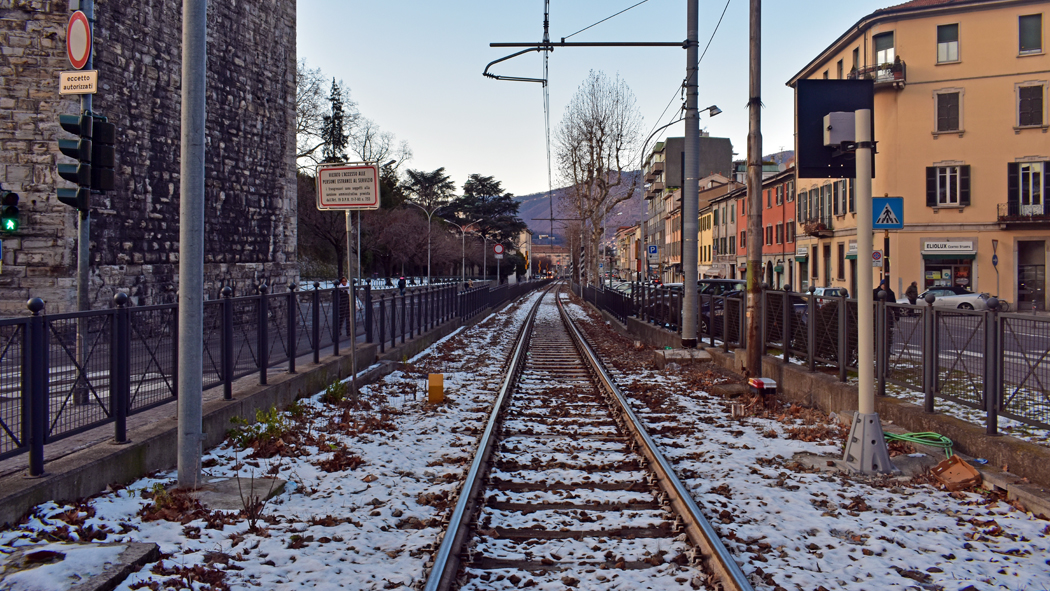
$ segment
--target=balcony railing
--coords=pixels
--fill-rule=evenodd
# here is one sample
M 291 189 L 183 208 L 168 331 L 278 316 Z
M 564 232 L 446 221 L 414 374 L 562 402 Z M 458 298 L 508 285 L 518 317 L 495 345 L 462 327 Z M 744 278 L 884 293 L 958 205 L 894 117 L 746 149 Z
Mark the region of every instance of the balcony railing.
M 869 79 L 874 80 L 875 86 L 879 87 L 883 85 L 891 85 L 896 88 L 902 88 L 906 82 L 906 63 L 898 58 L 894 63 L 887 63 L 864 67 L 857 70 L 853 70 L 847 75 L 847 79 Z
M 833 226 L 832 221 L 829 216 L 828 218 L 816 218 L 805 221 L 802 224 L 803 234 L 821 238 L 831 237 L 833 234 Z
M 1045 223 L 1050 222 L 1050 209 L 1044 204 L 1022 204 L 1017 202 L 998 203 L 998 220 L 1002 223 Z

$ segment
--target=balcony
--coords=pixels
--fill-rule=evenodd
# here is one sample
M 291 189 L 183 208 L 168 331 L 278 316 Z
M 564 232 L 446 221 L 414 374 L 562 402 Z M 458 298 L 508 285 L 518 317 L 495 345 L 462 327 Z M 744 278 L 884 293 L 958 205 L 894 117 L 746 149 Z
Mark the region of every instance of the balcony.
M 830 219 L 814 219 L 806 221 L 802 224 L 803 234 L 818 238 L 828 238 L 832 237 L 834 232 L 832 223 Z
M 1045 204 L 1025 205 L 1018 202 L 998 203 L 998 220 L 1000 224 L 1008 225 L 1021 226 L 1050 225 L 1050 209 Z
M 858 70 L 853 70 L 847 75 L 847 79 L 870 79 L 874 81 L 874 85 L 876 89 L 887 87 L 891 87 L 897 89 L 902 89 L 906 83 L 906 63 L 898 57 L 892 64 L 888 63 L 865 67 Z

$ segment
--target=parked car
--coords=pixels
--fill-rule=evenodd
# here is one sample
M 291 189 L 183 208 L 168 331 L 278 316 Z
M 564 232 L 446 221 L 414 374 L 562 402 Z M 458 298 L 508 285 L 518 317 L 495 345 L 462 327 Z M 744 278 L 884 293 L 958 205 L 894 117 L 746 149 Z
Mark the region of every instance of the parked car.
M 727 292 L 738 291 L 742 291 L 746 289 L 746 281 L 730 279 L 702 279 L 698 281 L 698 290 L 700 294 L 707 295 L 720 296 Z
M 967 310 L 983 310 L 987 308 L 987 300 L 991 297 L 986 293 L 976 293 L 959 286 L 936 286 L 920 294 L 917 303 L 922 304 L 927 294 L 931 293 L 935 295 L 934 307 Z M 909 300 L 905 297 L 895 300 L 899 304 L 910 304 Z
M 826 303 L 833 303 L 833 300 L 825 300 L 824 297 L 833 297 L 838 298 L 845 297 L 849 297 L 848 291 L 846 288 L 836 287 L 817 287 L 812 295 L 818 299 L 816 301 L 817 305 L 822 305 Z

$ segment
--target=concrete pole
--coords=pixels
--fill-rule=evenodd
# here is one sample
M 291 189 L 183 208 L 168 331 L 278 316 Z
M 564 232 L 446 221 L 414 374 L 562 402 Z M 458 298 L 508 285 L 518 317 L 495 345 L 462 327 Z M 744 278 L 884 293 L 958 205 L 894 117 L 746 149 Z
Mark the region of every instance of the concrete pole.
M 855 112 L 855 127 L 858 146 L 856 153 L 856 201 L 858 280 L 858 365 L 859 389 L 858 409 L 861 414 L 874 414 L 874 358 L 873 281 L 870 263 L 873 250 L 872 226 L 873 222 L 871 164 L 871 111 L 864 109 Z
M 748 208 L 747 247 L 747 356 L 746 376 L 751 377 L 760 377 L 762 373 L 761 326 L 761 267 L 763 238 L 762 227 L 762 144 L 760 110 L 761 106 L 761 0 L 750 0 L 750 87 L 747 186 Z
M 699 146 L 698 85 L 698 0 L 687 0 L 687 51 L 684 155 L 684 181 L 681 214 L 682 218 L 681 259 L 684 276 L 683 289 L 681 343 L 683 348 L 695 348 L 697 344 L 697 326 L 698 304 L 697 300 L 698 256 L 698 236 Z
M 195 488 L 200 484 L 202 432 L 203 320 L 203 286 L 206 90 L 207 54 L 206 38 L 207 0 L 183 0 L 183 25 L 181 117 L 180 214 L 178 321 L 180 338 L 178 345 L 178 487 Z

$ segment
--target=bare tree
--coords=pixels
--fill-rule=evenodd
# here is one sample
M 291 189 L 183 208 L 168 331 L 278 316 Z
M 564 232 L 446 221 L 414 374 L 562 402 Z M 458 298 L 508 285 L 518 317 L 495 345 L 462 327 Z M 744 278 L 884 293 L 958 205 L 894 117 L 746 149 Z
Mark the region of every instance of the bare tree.
M 637 176 L 624 173 L 624 169 L 637 162 L 636 152 L 642 123 L 634 95 L 626 83 L 618 77 L 610 79 L 602 72 L 591 71 L 566 108 L 562 121 L 555 134 L 558 173 L 567 186 L 568 209 L 585 224 L 583 231 L 587 255 L 581 279 L 591 280 L 597 277 L 597 257 L 606 219 L 617 204 L 630 198 L 637 187 Z
M 373 121 L 364 117 L 359 117 L 350 131 L 350 149 L 364 162 L 375 162 L 382 165 L 391 160 L 395 161 L 388 167 L 395 173 L 400 166 L 412 158 L 412 152 L 406 141 L 397 142 L 394 134 L 384 131 Z

